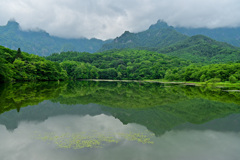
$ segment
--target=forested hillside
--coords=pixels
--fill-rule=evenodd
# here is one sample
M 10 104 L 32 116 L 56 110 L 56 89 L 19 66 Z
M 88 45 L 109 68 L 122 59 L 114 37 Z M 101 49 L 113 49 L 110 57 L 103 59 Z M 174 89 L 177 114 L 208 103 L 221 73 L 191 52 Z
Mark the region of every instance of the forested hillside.
M 150 26 L 148 30 L 142 32 L 136 33 L 131 33 L 128 31 L 124 32 L 121 36 L 114 39 L 111 43 L 105 44 L 103 46 L 100 50 L 100 51 L 104 51 L 114 49 L 134 48 L 137 49 L 145 49 L 151 47 L 162 48 L 183 40 L 187 38 L 188 37 L 178 32 L 172 27 L 168 26 L 165 22 L 159 20 L 156 24 Z
M 160 79 L 164 78 L 166 70 L 190 65 L 188 61 L 182 59 L 161 54 L 154 52 L 142 50 L 114 50 L 101 53 L 92 54 L 88 53 L 66 52 L 59 54 L 53 54 L 46 59 L 57 62 L 61 62 L 60 64 L 63 68 L 67 70 L 69 76 L 75 79 L 88 79 L 92 78 L 107 79 Z
M 158 21 L 157 23 L 149 27 L 149 29 L 145 31 L 137 33 L 131 33 L 127 31 L 121 36 L 114 39 L 111 43 L 103 45 L 100 51 L 104 51 L 114 49 L 127 49 L 131 48 L 136 49 L 141 49 L 153 51 L 185 59 L 185 60 L 189 60 L 195 63 L 200 63 L 207 64 L 216 63 L 237 62 L 240 58 L 240 48 L 231 45 L 223 42 L 219 42 L 203 35 L 197 35 L 190 37 L 184 35 L 176 31 L 173 27 L 169 26 L 164 21 Z
M 19 47 L 18 51 L 12 50 L 11 50 L 2 46 L 0 46 L 0 82 L 7 81 L 29 81 L 40 80 L 45 81 L 58 80 L 62 80 L 67 79 L 67 74 L 65 70 L 63 70 L 59 63 L 52 62 L 45 59 L 36 55 L 30 54 L 23 52 L 22 53 Z
M 55 37 L 50 35 L 46 32 L 41 30 L 35 31 L 25 31 L 21 30 L 20 26 L 17 22 L 13 21 L 9 21 L 7 25 L 5 26 L 0 26 L 0 45 L 4 46 L 8 48 L 16 50 L 20 48 L 25 52 L 37 55 L 43 56 L 47 56 L 53 53 L 61 52 L 66 51 L 75 51 L 84 52 L 84 51 L 92 53 L 95 52 L 100 49 L 103 44 L 108 42 L 110 41 L 104 41 L 96 39 L 88 39 L 84 38 L 78 39 L 70 39 Z
M 180 58 L 166 55 L 151 51 L 130 49 L 126 50 L 113 50 L 100 53 L 95 53 L 93 54 L 85 52 L 65 52 L 52 54 L 51 56 L 45 58 L 23 52 L 20 49 L 16 51 L 0 46 L 0 81 L 46 81 L 72 79 L 107 79 L 130 80 L 159 79 L 165 79 L 171 81 L 194 81 L 198 82 L 215 81 L 229 81 L 233 83 L 240 81 L 240 63 L 235 63 L 231 62 L 206 65 L 206 63 L 195 63 L 189 60 L 188 61 Z
M 229 61 L 228 63 L 220 63 L 229 60 L 227 56 L 224 58 L 225 52 L 221 53 L 223 58 L 216 59 L 217 56 L 213 56 L 215 59 L 211 59 L 211 56 L 201 55 L 200 58 L 203 57 L 209 63 L 218 63 L 214 64 L 206 65 L 207 63 L 200 62 L 196 63 L 179 58 L 162 54 L 155 52 L 143 50 L 113 50 L 104 52 L 92 54 L 88 53 L 66 52 L 59 54 L 53 54 L 46 59 L 53 61 L 59 62 L 62 67 L 66 70 L 70 78 L 75 79 L 122 79 L 165 79 L 171 81 L 193 81 L 200 82 L 210 81 L 229 81 L 234 83 L 240 80 L 240 63 L 234 63 Z M 239 61 L 239 52 L 232 55 L 238 55 L 231 61 Z M 232 46 L 225 44 L 230 50 Z M 216 42 L 211 39 L 206 39 L 211 41 Z
M 230 27 L 214 28 L 189 28 L 179 27 L 175 27 L 176 31 L 177 31 L 183 34 L 190 36 L 199 35 L 199 34 L 207 36 L 218 41 L 225 42 L 235 46 L 240 47 L 240 27 L 234 27 L 236 28 Z
M 240 80 L 239 64 L 240 60 L 240 48 L 231 45 L 223 42 L 219 42 L 203 35 L 199 35 L 188 37 L 175 31 L 174 28 L 169 26 L 164 21 L 159 21 L 154 25 L 150 26 L 148 30 L 138 33 L 125 32 L 122 36 L 115 39 L 112 43 L 104 45 L 102 49 L 106 51 L 96 53 L 68 51 L 68 52 L 55 53 L 45 58 L 23 52 L 10 49 L 0 46 L 0 81 L 37 81 L 35 80 L 45 81 L 71 79 L 107 79 L 130 80 L 159 79 L 165 79 L 169 81 L 194 81 L 198 82 L 215 81 L 229 81 L 234 83 Z M 51 43 L 48 41 L 50 36 L 44 32 L 25 32 L 20 30 L 18 23 L 10 21 L 6 27 L 0 27 L 0 31 L 4 32 L 3 38 L 7 35 L 12 35 L 17 43 L 12 43 L 16 45 L 21 42 L 23 46 L 27 45 L 31 46 L 33 44 L 25 39 L 35 41 L 34 37 L 40 37 L 38 45 L 42 49 L 47 49 L 40 44 L 45 43 L 50 47 L 52 47 Z M 54 48 L 50 48 L 50 52 L 54 52 Z
M 212 42 L 209 45 L 207 39 L 198 35 L 201 34 L 210 37 L 215 40 L 226 42 L 235 46 L 240 46 L 239 33 L 239 28 L 220 28 L 214 29 L 198 28 L 194 29 L 188 28 L 172 27 L 163 21 L 159 21 L 155 24 L 151 25 L 148 30 L 137 33 L 132 33 L 127 31 L 119 37 L 115 38 L 112 42 L 111 40 L 104 41 L 96 39 L 88 39 L 84 38 L 78 39 L 66 39 L 52 36 L 42 30 L 34 31 L 23 31 L 18 23 L 10 20 L 6 26 L 0 26 L 0 39 L 1 45 L 11 49 L 17 50 L 19 47 L 23 51 L 29 53 L 42 56 L 47 56 L 53 53 L 57 53 L 69 51 L 86 52 L 93 53 L 97 51 L 104 51 L 114 49 L 124 49 L 128 48 L 137 49 L 152 50 L 183 58 L 187 57 L 196 62 L 201 62 L 209 59 L 207 57 L 203 58 L 201 54 L 208 54 L 213 52 L 214 56 L 220 52 L 220 56 L 217 55 L 216 59 L 224 58 L 227 54 L 231 54 L 235 52 L 233 48 L 222 43 Z M 236 57 L 228 55 L 228 56 L 228 62 Z M 226 51 L 223 47 L 229 47 Z M 227 53 L 223 57 L 222 53 Z M 194 36 L 191 38 L 187 37 L 189 36 Z M 204 40 L 199 41 L 201 38 Z
M 167 54 L 167 55 L 179 57 L 187 60 L 191 60 L 192 62 L 205 64 L 218 63 L 235 62 L 240 60 L 240 48 L 236 47 L 233 46 L 223 42 L 219 42 L 212 39 L 208 37 L 201 35 L 197 35 L 195 36 L 189 37 L 189 38 L 185 40 L 169 46 L 164 48 L 153 48 L 148 50 L 151 50 L 156 51 L 160 53 Z

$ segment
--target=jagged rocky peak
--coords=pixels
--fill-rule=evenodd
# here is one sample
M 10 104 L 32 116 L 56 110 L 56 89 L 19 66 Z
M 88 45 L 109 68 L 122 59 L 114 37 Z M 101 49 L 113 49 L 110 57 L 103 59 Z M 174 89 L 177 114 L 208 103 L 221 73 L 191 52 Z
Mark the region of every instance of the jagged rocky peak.
M 17 22 L 13 19 L 11 20 L 9 20 L 7 24 L 7 27 L 16 28 L 14 29 L 19 29 L 20 27 L 19 23 Z
M 122 36 L 126 35 L 124 36 L 131 34 L 131 32 L 127 31 L 125 31 L 122 35 Z
M 125 31 L 124 34 L 129 34 L 130 32 L 129 31 Z
M 133 34 L 131 32 L 127 31 L 125 31 L 120 37 L 116 37 L 113 42 L 117 43 L 120 42 L 125 42 L 127 37 L 128 38 Z
M 150 26 L 149 29 L 155 29 L 166 28 L 171 27 L 163 20 L 158 20 L 157 23 Z

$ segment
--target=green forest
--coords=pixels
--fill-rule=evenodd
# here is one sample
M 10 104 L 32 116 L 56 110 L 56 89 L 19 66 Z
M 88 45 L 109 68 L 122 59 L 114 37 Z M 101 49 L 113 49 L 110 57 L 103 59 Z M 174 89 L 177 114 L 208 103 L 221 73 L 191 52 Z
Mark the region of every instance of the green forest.
M 126 79 L 130 80 L 139 79 L 137 80 L 146 79 L 163 79 L 165 75 L 166 70 L 170 69 L 174 69 L 178 67 L 182 67 L 187 66 L 190 64 L 188 61 L 174 57 L 168 56 L 154 52 L 142 50 L 113 50 L 100 53 L 91 54 L 89 53 L 65 52 L 60 54 L 53 54 L 46 59 L 57 62 L 60 62 L 60 64 L 67 72 L 70 77 L 74 79 L 120 79 L 118 80 Z
M 109 41 L 96 51 L 95 48 L 95 53 L 71 51 L 71 48 L 67 49 L 69 51 L 58 53 L 53 48 L 51 56 L 41 57 L 36 55 L 40 49 L 33 54 L 29 54 L 25 52 L 21 52 L 21 49 L 15 50 L 0 46 L 0 82 L 31 81 L 47 81 L 70 80 L 93 79 L 124 80 L 147 80 L 197 82 L 225 82 L 236 83 L 240 81 L 240 48 L 231 45 L 224 42 L 220 42 L 203 35 L 195 35 L 191 37 L 185 35 L 179 32 L 174 28 L 162 21 L 158 21 L 157 23 L 152 25 L 145 31 L 137 33 L 124 32 L 121 36 Z M 4 31 L 11 31 L 11 29 L 19 30 L 19 25 L 15 22 L 10 22 L 7 26 L 0 28 Z M 25 33 L 34 37 L 33 32 Z M 45 40 L 39 39 L 39 43 L 45 42 Z M 27 45 L 21 45 L 24 51 Z M 42 44 L 42 49 L 46 48 Z
M 240 49 L 237 47 L 228 44 L 223 42 L 219 42 L 215 40 L 205 36 L 201 35 L 195 35 L 197 36 L 190 37 L 185 40 L 182 41 L 163 48 L 150 48 L 148 49 L 154 51 L 168 55 L 186 59 L 190 60 L 195 63 L 211 64 L 215 63 L 219 63 L 236 62 L 240 60 Z
M 6 81 L 4 82 L 15 81 L 35 81 L 37 80 L 42 81 L 63 80 L 68 78 L 67 74 L 65 70 L 61 67 L 59 63 L 49 61 L 42 57 L 35 55 L 23 52 L 22 53 L 20 47 L 17 51 L 13 50 L 0 46 L 0 81 Z
M 2 82 L 17 81 L 48 81 L 65 80 L 69 79 L 73 80 L 88 79 L 101 79 L 124 80 L 154 80 L 158 79 L 170 81 L 185 81 L 204 82 L 209 81 L 237 83 L 240 79 L 240 65 L 239 61 L 233 62 L 228 61 L 228 57 L 214 60 L 214 63 L 205 63 L 195 62 L 190 59 L 167 55 L 152 51 L 131 49 L 115 50 L 106 51 L 92 54 L 85 52 L 69 52 L 55 53 L 47 57 L 39 57 L 39 56 L 22 52 L 20 48 L 16 51 L 0 46 L 0 79 Z M 221 62 L 226 60 L 226 63 Z
M 240 80 L 240 63 L 235 62 L 221 63 L 226 59 L 221 59 L 217 61 L 219 59 L 215 59 L 215 63 L 211 64 L 205 63 L 194 63 L 193 61 L 184 59 L 155 52 L 143 50 L 137 50 L 130 49 L 126 50 L 113 50 L 100 53 L 91 54 L 89 53 L 65 52 L 60 54 L 53 54 L 46 59 L 56 62 L 59 62 L 62 67 L 66 70 L 69 76 L 73 79 L 108 79 L 131 80 L 158 79 L 164 79 L 170 81 L 189 81 L 202 82 L 211 81 L 222 82 L 229 81 L 234 83 Z

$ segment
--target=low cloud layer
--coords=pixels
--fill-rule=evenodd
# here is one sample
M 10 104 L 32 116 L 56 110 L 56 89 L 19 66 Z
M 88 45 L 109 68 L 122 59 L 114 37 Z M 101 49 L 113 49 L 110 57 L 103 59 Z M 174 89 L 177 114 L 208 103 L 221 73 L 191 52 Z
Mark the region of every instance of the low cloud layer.
M 43 0 L 39 1 L 33 0 L 0 0 L 0 25 L 5 25 L 9 19 L 13 18 L 18 21 L 23 29 L 29 29 L 40 28 L 47 31 L 52 35 L 63 37 L 72 38 L 86 37 L 90 38 L 94 37 L 102 39 L 114 38 L 122 34 L 126 30 L 133 32 L 137 32 L 147 29 L 151 24 L 155 23 L 159 19 L 163 19 L 169 24 L 174 26 L 197 27 L 207 27 L 211 28 L 222 27 L 233 27 L 240 26 L 240 4 L 238 0 L 166 0 L 144 0 L 140 1 L 136 0 L 121 0 L 117 1 L 109 0 Z

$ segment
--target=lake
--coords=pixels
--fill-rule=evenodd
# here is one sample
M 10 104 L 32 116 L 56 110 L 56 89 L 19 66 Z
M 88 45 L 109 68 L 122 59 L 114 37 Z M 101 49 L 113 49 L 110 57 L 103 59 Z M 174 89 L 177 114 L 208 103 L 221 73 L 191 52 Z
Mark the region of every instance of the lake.
M 197 87 L 180 85 L 153 83 L 100 82 L 80 81 L 75 82 L 36 82 L 4 84 L 0 84 L 0 160 L 50 160 L 54 159 L 61 160 L 91 160 L 95 159 L 100 160 L 157 160 L 161 159 L 168 160 L 240 160 L 240 92 L 227 92 L 225 88 Z

